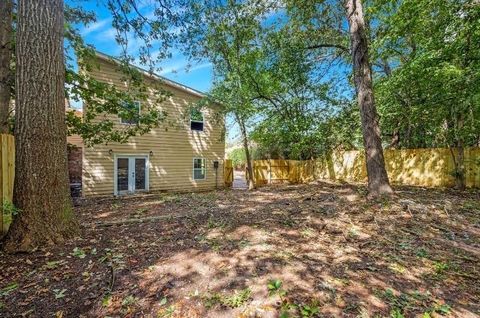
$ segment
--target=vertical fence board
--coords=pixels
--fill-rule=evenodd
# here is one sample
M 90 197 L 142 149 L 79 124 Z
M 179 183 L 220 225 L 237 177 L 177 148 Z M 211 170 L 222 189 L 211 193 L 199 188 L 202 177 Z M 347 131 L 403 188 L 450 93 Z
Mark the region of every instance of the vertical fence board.
M 11 207 L 11 203 L 13 198 L 14 166 L 14 157 L 15 153 L 14 142 L 14 138 L 12 135 L 4 134 L 0 134 L 0 237 L 6 233 L 11 222 L 11 210 L 7 207 Z
M 269 183 L 282 182 L 300 183 L 321 179 L 352 182 L 367 182 L 367 176 L 364 151 L 344 151 L 335 153 L 323 159 L 299 161 L 291 160 L 254 160 L 255 184 L 260 185 Z M 454 163 L 450 149 L 442 148 L 434 148 L 432 149 L 403 149 L 395 150 L 389 149 L 385 150 L 385 164 L 391 183 L 397 184 L 432 187 L 451 187 L 455 185 L 454 170 Z M 465 153 L 466 185 L 471 188 L 480 188 L 480 148 L 466 148 Z

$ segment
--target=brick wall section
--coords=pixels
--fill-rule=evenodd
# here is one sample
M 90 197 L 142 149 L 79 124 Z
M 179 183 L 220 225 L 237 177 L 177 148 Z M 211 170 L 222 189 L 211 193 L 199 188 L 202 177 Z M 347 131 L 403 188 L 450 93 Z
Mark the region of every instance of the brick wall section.
M 81 185 L 82 179 L 82 153 L 83 149 L 81 147 L 71 146 L 69 144 L 68 151 L 68 164 L 70 183 L 80 183 Z

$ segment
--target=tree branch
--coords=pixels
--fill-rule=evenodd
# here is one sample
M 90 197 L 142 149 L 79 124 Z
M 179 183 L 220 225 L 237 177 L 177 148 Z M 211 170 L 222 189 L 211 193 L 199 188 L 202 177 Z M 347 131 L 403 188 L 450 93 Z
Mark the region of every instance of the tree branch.
M 317 44 L 305 47 L 304 49 L 306 50 L 310 50 L 322 48 L 334 48 L 339 49 L 345 52 L 345 53 L 349 53 L 350 51 L 350 49 L 342 45 L 337 44 L 333 44 L 323 43 L 321 44 Z

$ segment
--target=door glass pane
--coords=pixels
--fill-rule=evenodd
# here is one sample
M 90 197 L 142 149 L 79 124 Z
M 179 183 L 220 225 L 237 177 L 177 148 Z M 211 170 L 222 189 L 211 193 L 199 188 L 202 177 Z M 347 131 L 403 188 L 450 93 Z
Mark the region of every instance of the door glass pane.
M 118 158 L 117 161 L 117 187 L 118 191 L 127 191 L 128 189 L 128 178 L 129 174 L 128 163 L 129 162 L 128 158 Z
M 135 158 L 135 189 L 138 190 L 145 190 L 146 188 L 145 168 L 146 164 L 146 159 L 144 158 Z

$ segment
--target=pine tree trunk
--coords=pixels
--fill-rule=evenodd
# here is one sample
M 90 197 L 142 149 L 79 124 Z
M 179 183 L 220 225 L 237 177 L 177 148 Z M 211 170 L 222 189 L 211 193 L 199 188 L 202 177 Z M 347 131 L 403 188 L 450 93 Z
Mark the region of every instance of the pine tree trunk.
M 247 169 L 247 174 L 248 190 L 252 190 L 255 189 L 254 177 L 253 170 L 253 164 L 251 159 L 250 154 L 248 143 L 248 137 L 246 128 L 244 120 L 239 116 L 235 115 L 238 124 L 239 124 L 242 137 L 243 144 L 246 157 Z
M 2 0 L 0 3 L 0 133 L 9 133 L 9 128 L 8 121 L 11 92 L 11 88 L 13 80 L 13 73 L 11 68 L 11 64 L 13 55 L 13 32 L 12 28 L 13 16 L 13 0 Z
M 5 248 L 7 252 L 28 251 L 45 244 L 59 243 L 72 236 L 77 229 L 73 213 L 68 184 L 64 86 L 65 74 L 63 48 L 64 16 L 63 0 L 19 0 L 16 41 L 16 120 L 15 131 L 16 151 L 14 197 L 14 204 L 20 211 L 14 220 L 6 237 Z
M 373 89 L 371 65 L 369 61 L 368 46 L 362 4 L 361 0 L 346 0 L 345 5 L 350 33 L 355 87 L 357 92 L 357 98 L 360 110 L 364 145 L 366 156 L 366 163 L 368 179 L 368 188 L 370 197 L 393 194 L 385 167 L 378 116 L 375 105 Z

